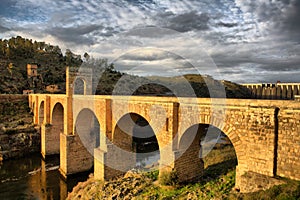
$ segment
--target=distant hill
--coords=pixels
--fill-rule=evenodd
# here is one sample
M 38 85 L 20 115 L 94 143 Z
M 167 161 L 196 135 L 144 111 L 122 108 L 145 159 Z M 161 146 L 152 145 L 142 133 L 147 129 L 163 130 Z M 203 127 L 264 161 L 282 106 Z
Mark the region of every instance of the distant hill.
M 228 81 L 221 81 L 215 80 L 209 76 L 205 76 L 189 74 L 181 77 L 162 77 L 158 76 L 152 77 L 142 77 L 124 74 L 118 72 L 112 71 L 107 73 L 103 73 L 100 79 L 97 87 L 96 94 L 112 94 L 119 95 L 137 95 L 160 96 L 175 96 L 188 97 L 192 96 L 201 97 L 213 97 L 242 98 L 251 98 L 251 94 L 249 90 L 245 87 L 235 83 Z
M 87 62 L 84 62 L 80 55 L 75 55 L 68 48 L 63 55 L 60 48 L 44 42 L 39 42 L 17 36 L 7 40 L 0 39 L 0 94 L 20 94 L 24 90 L 33 89 L 37 93 L 46 93 L 45 88 L 49 85 L 58 85 L 61 93 L 65 93 L 65 84 L 66 78 L 65 76 L 66 66 L 71 66 L 77 68 L 80 66 L 85 67 L 91 67 L 93 70 L 94 82 L 93 84 L 96 89 L 96 94 L 103 94 L 108 95 L 112 94 L 121 95 L 139 95 L 162 96 L 182 96 L 186 97 L 190 96 L 205 97 L 223 97 L 226 95 L 221 93 L 219 88 L 225 89 L 227 98 L 251 98 L 250 90 L 240 85 L 227 81 L 218 81 L 209 76 L 205 76 L 190 74 L 185 75 L 181 77 L 162 77 L 158 76 L 148 77 L 141 77 L 122 73 L 115 70 L 113 64 L 108 64 L 105 59 L 96 59 L 90 58 L 86 52 L 84 57 Z M 26 67 L 28 63 L 38 65 L 39 83 L 34 86 L 31 85 L 32 80 L 27 78 L 27 71 Z M 102 77 L 98 77 L 100 73 Z

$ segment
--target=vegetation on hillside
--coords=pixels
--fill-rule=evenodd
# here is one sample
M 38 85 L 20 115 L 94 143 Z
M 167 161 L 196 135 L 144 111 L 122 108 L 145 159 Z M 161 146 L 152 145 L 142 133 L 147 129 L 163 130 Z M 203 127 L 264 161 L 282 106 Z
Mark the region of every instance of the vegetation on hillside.
M 27 96 L 19 95 L 0 95 L 0 161 L 12 158 L 21 157 L 27 154 L 40 151 L 40 134 L 37 128 L 34 126 L 32 113 L 30 112 L 28 100 Z
M 34 89 L 38 92 L 43 92 L 44 86 L 48 85 L 57 84 L 61 87 L 64 87 L 65 81 L 65 72 L 66 66 L 80 66 L 82 62 L 81 57 L 72 53 L 68 48 L 63 56 L 60 48 L 43 42 L 32 41 L 31 39 L 27 39 L 17 36 L 18 37 L 13 37 L 7 40 L 0 39 L 0 93 L 22 93 L 23 90 Z M 43 83 L 38 85 L 33 88 L 30 87 L 30 79 L 27 78 L 27 64 L 34 64 L 34 63 L 39 65 L 38 71 Z
M 0 94 L 20 94 L 24 90 L 28 90 L 32 89 L 37 93 L 45 93 L 46 86 L 51 85 L 58 85 L 61 93 L 65 93 L 65 83 L 66 79 L 65 74 L 66 66 L 70 66 L 76 69 L 87 67 L 92 68 L 93 76 L 93 87 L 96 94 L 103 94 L 108 95 L 112 94 L 121 95 L 142 95 L 165 96 L 202 97 L 218 97 L 239 98 L 252 98 L 249 90 L 242 86 L 228 81 L 218 81 L 209 76 L 195 75 L 191 74 L 180 77 L 142 77 L 125 74 L 115 70 L 113 64 L 108 64 L 106 59 L 97 59 L 91 58 L 86 52 L 81 59 L 81 55 L 76 55 L 69 49 L 63 54 L 60 48 L 44 42 L 39 42 L 17 36 L 13 37 L 8 40 L 4 40 L 0 39 Z M 38 71 L 37 84 L 32 84 L 33 80 L 27 77 L 27 64 L 34 64 L 38 64 Z

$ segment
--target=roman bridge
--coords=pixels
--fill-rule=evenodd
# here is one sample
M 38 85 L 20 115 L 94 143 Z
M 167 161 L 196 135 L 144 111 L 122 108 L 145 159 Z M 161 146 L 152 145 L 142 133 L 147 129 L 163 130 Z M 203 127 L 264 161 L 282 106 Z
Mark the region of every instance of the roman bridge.
M 180 182 L 198 180 L 203 174 L 204 168 L 203 161 L 199 155 L 201 148 L 200 143 L 204 133 L 205 125 L 210 125 L 217 128 L 227 135 L 234 147 L 238 163 L 236 167 L 236 187 L 243 192 L 252 191 L 264 185 L 272 184 L 272 178 L 277 176 L 300 180 L 300 102 L 291 100 L 262 100 L 187 98 L 164 97 L 128 96 L 113 96 L 89 95 L 89 89 L 85 86 L 84 95 L 77 95 L 73 94 L 72 84 L 74 80 L 69 77 L 67 72 L 67 90 L 65 95 L 43 94 L 29 94 L 29 103 L 34 115 L 34 123 L 41 125 L 41 152 L 44 157 L 53 154 L 60 154 L 60 172 L 64 176 L 90 170 L 94 165 L 94 175 L 96 179 L 107 180 L 123 174 L 134 167 L 136 163 L 136 156 L 134 147 L 133 124 L 142 119 L 147 122 L 147 127 L 152 129 L 157 140 L 160 157 L 159 164 L 160 174 L 176 171 Z M 260 183 L 257 183 L 257 177 L 263 177 Z

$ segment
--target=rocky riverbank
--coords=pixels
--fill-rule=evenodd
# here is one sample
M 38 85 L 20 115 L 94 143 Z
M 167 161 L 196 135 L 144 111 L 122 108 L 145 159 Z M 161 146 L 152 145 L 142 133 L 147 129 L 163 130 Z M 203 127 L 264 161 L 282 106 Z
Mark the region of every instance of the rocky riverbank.
M 285 184 L 275 186 L 265 191 L 261 191 L 253 193 L 241 194 L 234 188 L 235 182 L 235 167 L 237 163 L 235 153 L 232 145 L 219 145 L 215 148 L 204 158 L 205 168 L 203 177 L 199 182 L 183 185 L 176 183 L 176 180 L 172 180 L 172 184 L 168 186 L 162 184 L 162 181 L 158 182 L 158 171 L 139 173 L 130 171 L 123 177 L 105 182 L 95 180 L 91 174 L 90 178 L 85 182 L 79 183 L 67 197 L 68 200 L 87 200 L 91 199 L 108 200 L 121 200 L 125 199 L 146 200 L 175 199 L 184 200 L 188 199 L 192 200 L 201 199 L 205 200 L 216 199 L 231 199 L 235 200 L 250 199 L 300 199 L 300 182 L 284 179 Z
M 28 103 L 28 97 L 25 95 L 0 95 L 0 161 L 9 159 L 13 158 L 22 157 L 30 153 L 40 151 L 40 139 L 39 128 L 34 126 L 32 122 L 32 115 L 29 108 Z
M 89 179 L 85 182 L 81 182 L 75 187 L 73 189 L 72 193 L 69 193 L 67 199 L 71 200 L 78 199 L 119 199 L 128 200 L 135 199 L 144 189 L 152 184 L 152 179 L 146 176 L 145 174 L 132 172 L 128 172 L 125 176 L 108 182 L 103 182 L 94 180 L 92 174 Z

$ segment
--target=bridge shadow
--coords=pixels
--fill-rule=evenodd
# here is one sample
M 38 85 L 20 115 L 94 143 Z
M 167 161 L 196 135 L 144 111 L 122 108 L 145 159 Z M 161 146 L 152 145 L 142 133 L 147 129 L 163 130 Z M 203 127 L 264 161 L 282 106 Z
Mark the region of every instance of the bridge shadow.
M 214 164 L 209 166 L 204 170 L 204 174 L 201 181 L 205 183 L 219 178 L 223 175 L 224 175 L 233 170 L 235 170 L 237 164 L 237 160 L 235 159 L 229 159 L 231 160 L 227 160 L 220 163 Z

